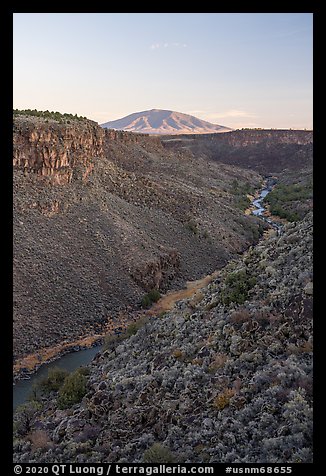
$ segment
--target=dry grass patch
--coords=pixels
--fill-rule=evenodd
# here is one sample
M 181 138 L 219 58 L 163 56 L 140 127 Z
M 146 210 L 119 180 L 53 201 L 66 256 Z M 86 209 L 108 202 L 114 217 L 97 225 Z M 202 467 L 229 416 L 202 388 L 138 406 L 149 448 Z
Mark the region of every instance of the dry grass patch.
M 30 433 L 27 437 L 30 441 L 35 452 L 38 449 L 43 449 L 48 447 L 50 443 L 50 440 L 46 431 L 44 430 L 35 430 Z
M 180 359 L 184 357 L 184 356 L 183 352 L 179 349 L 175 349 L 172 353 L 172 356 L 177 359 Z
M 215 354 L 213 361 L 211 362 L 209 366 L 209 370 L 210 372 L 214 372 L 219 369 L 223 367 L 224 367 L 225 364 L 227 360 L 227 355 L 218 353 L 219 354 Z
M 250 320 L 251 316 L 248 310 L 244 309 L 240 309 L 232 313 L 230 317 L 230 320 L 232 324 L 237 324 L 239 325 Z
M 224 408 L 230 404 L 230 402 L 231 398 L 235 395 L 236 391 L 235 390 L 230 388 L 227 388 L 224 390 L 215 397 L 213 401 L 213 407 L 219 411 L 224 409 Z
M 204 296 L 203 292 L 199 290 L 194 294 L 194 296 L 192 298 L 189 302 L 189 307 L 194 308 L 203 300 Z

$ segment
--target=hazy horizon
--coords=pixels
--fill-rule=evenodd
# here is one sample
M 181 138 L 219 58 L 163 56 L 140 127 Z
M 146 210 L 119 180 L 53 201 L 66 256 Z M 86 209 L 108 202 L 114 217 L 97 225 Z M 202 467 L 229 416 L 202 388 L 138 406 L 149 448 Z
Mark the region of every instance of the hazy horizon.
M 170 13 L 70 13 L 14 13 L 14 108 L 48 110 L 78 114 L 101 123 L 120 119 L 132 113 L 154 109 L 163 109 L 189 114 L 205 121 L 236 129 L 244 127 L 255 128 L 313 129 L 312 108 L 312 13 Z

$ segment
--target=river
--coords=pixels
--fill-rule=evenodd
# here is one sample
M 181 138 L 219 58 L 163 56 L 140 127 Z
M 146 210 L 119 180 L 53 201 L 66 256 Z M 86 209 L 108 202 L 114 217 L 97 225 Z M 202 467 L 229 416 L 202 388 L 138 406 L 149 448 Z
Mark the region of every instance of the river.
M 102 346 L 96 346 L 65 354 L 52 362 L 43 364 L 40 368 L 27 379 L 21 379 L 16 382 L 13 387 L 13 409 L 27 401 L 35 383 L 46 376 L 50 368 L 57 367 L 62 368 L 70 372 L 75 370 L 79 367 L 89 364 L 100 350 Z M 193 282 L 188 282 L 185 289 L 169 292 L 158 301 L 150 310 L 150 314 L 162 312 L 171 308 L 176 301 L 192 296 L 200 288 L 208 284 L 209 281 L 214 278 L 215 273 Z M 259 217 L 263 220 L 267 222 L 276 229 L 279 234 L 281 226 L 273 221 L 268 217 L 262 215 L 266 209 L 263 205 L 263 200 L 272 189 L 275 183 L 274 179 L 267 179 L 263 188 L 258 197 L 252 200 L 252 214 Z
M 56 360 L 50 363 L 42 365 L 30 378 L 18 380 L 13 387 L 13 409 L 15 410 L 19 404 L 20 405 L 27 401 L 34 385 L 41 379 L 47 376 L 48 370 L 54 367 L 58 367 L 66 370 L 70 372 L 73 371 L 79 367 L 89 364 L 97 353 L 101 350 L 101 346 L 96 346 L 69 353 L 62 356 Z
M 264 212 L 266 211 L 266 207 L 263 206 L 263 201 L 266 196 L 271 192 L 276 182 L 273 178 L 267 178 L 264 187 L 260 192 L 259 196 L 252 201 L 252 206 L 253 208 L 251 212 L 254 215 L 259 217 L 266 222 L 276 230 L 279 235 L 282 229 L 282 224 L 277 223 L 267 216 L 264 216 Z

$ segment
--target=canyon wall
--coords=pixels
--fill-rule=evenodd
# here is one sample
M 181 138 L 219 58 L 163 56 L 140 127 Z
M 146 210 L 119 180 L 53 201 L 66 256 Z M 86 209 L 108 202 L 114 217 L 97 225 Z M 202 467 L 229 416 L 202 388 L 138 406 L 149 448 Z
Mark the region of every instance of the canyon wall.
M 16 116 L 14 120 L 13 150 L 14 182 L 14 359 L 19 358 L 43 347 L 49 347 L 102 331 L 108 321 L 121 312 L 130 313 L 138 308 L 144 295 L 154 287 L 162 292 L 181 286 L 188 280 L 198 279 L 224 265 L 229 258 L 247 248 L 259 235 L 259 223 L 255 218 L 243 217 L 243 211 L 238 208 L 231 191 L 234 178 L 258 188 L 262 179 L 256 173 L 217 164 L 208 164 L 206 160 L 195 158 L 187 151 L 170 151 L 163 146 L 159 138 L 126 132 L 103 130 L 95 122 L 84 120 L 59 121 L 37 117 Z
M 162 139 L 164 146 L 171 150 L 186 150 L 196 156 L 204 157 L 209 160 L 235 165 L 244 168 L 254 170 L 264 175 L 274 175 L 279 176 L 286 172 L 295 171 L 312 166 L 313 142 L 313 131 L 299 130 L 278 130 L 274 129 L 260 130 L 243 129 L 221 134 L 186 135 L 178 137 L 168 136 Z
M 103 142 L 106 134 L 93 121 L 67 121 L 64 125 L 56 121 L 22 116 L 14 119 L 13 148 L 13 164 L 15 168 L 42 176 L 51 177 L 52 181 L 57 184 L 70 183 L 78 169 L 84 179 L 92 171 L 94 158 L 103 157 Z

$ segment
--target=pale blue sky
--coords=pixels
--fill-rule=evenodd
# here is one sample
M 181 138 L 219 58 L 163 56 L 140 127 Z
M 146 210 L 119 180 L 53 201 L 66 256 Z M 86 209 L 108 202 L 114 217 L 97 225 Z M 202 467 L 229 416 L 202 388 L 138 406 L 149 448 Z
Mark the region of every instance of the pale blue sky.
M 131 113 L 154 108 L 167 109 L 192 114 L 207 121 L 236 128 L 243 127 L 312 128 L 312 13 L 209 13 L 103 13 L 95 14 L 15 13 L 14 18 L 14 108 L 27 108 L 65 112 L 86 116 L 100 123 L 120 118 Z

